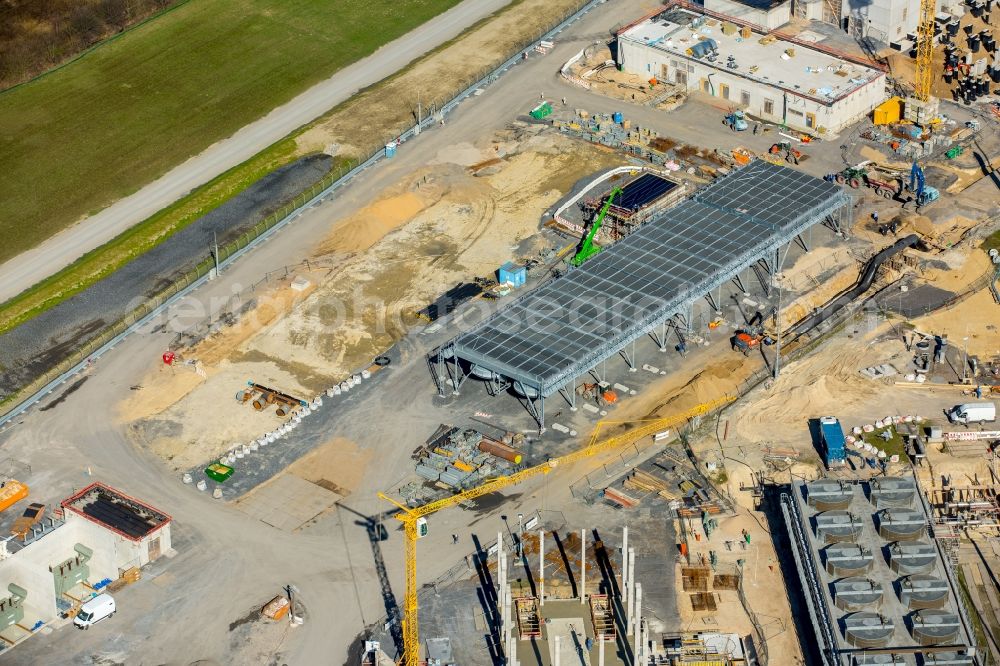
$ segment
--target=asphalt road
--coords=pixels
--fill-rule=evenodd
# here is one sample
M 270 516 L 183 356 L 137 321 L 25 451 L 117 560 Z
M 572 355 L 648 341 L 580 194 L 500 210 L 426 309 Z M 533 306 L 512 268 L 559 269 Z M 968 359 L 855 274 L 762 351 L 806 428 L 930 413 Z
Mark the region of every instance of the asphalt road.
M 455 37 L 471 25 L 508 4 L 510 0 L 466 0 L 460 4 L 383 47 L 371 55 L 349 66 L 226 139 L 215 144 L 138 191 L 56 235 L 37 247 L 0 265 L 0 302 L 8 300 L 185 195 L 193 189 L 246 160 L 294 130 L 320 116 L 358 91 L 383 79 L 403 68 L 414 59 Z
M 246 232 L 281 205 L 322 178 L 330 169 L 331 157 L 319 155 L 301 159 L 266 176 L 223 205 L 200 218 L 157 246 L 78 294 L 14 329 L 0 335 L 0 395 L 14 392 L 60 363 L 77 349 L 102 333 L 106 326 L 124 317 L 134 308 L 208 257 L 214 233 L 220 245 L 224 245 Z

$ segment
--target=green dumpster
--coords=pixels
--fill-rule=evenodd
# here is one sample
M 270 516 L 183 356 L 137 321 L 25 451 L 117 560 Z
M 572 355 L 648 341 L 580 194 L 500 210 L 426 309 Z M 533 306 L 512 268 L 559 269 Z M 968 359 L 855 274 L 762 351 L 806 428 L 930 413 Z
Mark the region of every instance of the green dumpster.
M 204 470 L 206 475 L 210 478 L 218 482 L 223 482 L 232 476 L 234 469 L 231 467 L 218 462 L 210 465 Z
M 543 102 L 530 111 L 529 115 L 534 118 L 540 120 L 550 115 L 553 111 L 552 106 L 547 102 Z

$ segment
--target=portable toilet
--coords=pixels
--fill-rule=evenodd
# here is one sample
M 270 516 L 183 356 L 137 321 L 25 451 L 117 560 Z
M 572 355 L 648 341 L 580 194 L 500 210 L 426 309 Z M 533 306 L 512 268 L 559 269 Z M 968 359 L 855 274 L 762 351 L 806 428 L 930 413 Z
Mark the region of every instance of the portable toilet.
M 500 284 L 509 284 L 516 288 L 524 285 L 526 281 L 526 267 L 517 265 L 512 262 L 508 261 L 499 268 L 498 275 L 498 280 Z
M 385 157 L 389 158 L 393 157 L 396 153 L 398 145 L 397 141 L 393 141 L 385 144 Z

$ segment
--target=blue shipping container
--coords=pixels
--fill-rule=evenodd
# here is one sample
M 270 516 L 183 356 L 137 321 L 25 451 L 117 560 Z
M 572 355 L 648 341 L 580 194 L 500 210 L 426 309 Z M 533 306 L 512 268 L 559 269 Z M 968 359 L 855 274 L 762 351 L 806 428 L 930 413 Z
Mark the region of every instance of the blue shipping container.
M 822 417 L 820 420 L 820 432 L 826 460 L 827 466 L 840 465 L 845 464 L 846 460 L 846 441 L 839 420 L 833 417 Z
M 501 266 L 498 272 L 498 280 L 500 284 L 509 284 L 516 288 L 524 285 L 526 281 L 526 268 L 523 266 L 519 266 L 511 262 L 507 262 Z

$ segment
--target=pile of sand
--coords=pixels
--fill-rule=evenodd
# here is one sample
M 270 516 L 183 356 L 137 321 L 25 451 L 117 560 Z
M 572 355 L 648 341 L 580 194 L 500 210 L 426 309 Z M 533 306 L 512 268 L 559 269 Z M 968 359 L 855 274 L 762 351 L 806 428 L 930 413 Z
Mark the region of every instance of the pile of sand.
M 173 381 L 174 390 L 164 400 L 175 397 L 182 390 L 189 390 L 184 396 L 161 411 L 155 412 L 142 401 L 147 400 L 154 408 L 160 406 L 158 393 L 147 386 L 122 409 L 123 415 L 135 417 L 145 411 L 148 415 L 132 423 L 134 435 L 154 452 L 168 461 L 176 469 L 185 470 L 218 456 L 239 443 L 246 443 L 278 427 L 283 421 L 275 415 L 273 409 L 257 412 L 249 404 L 245 405 L 236 400 L 236 393 L 243 389 L 249 380 L 283 391 L 304 399 L 311 399 L 315 396 L 304 389 L 292 375 L 270 362 L 233 364 L 223 361 L 218 368 L 209 370 L 207 379 L 190 389 L 182 377 Z M 171 382 L 162 382 L 158 386 L 171 387 Z M 134 409 L 140 403 L 144 409 Z
M 369 449 L 362 449 L 354 442 L 340 437 L 317 447 L 290 465 L 287 471 L 298 477 L 317 484 L 339 494 L 343 499 L 356 490 L 365 477 L 373 452 Z
M 516 245 L 537 233 L 542 214 L 568 190 L 578 174 L 621 164 L 621 157 L 590 145 L 559 136 L 531 136 L 529 132 L 517 145 L 505 144 L 516 151 L 493 164 L 494 174 L 476 176 L 464 164 L 491 153 L 494 141 L 486 141 L 480 150 L 462 143 L 439 154 L 440 163 L 426 169 L 358 213 L 335 223 L 317 251 L 345 256 L 336 269 L 301 306 L 266 331 L 243 344 L 238 351 L 276 360 L 285 368 L 306 367 L 333 380 L 353 371 L 396 342 L 416 323 L 425 323 L 414 314 L 457 284 L 481 276 L 491 276 L 504 261 L 517 258 Z
M 842 411 L 863 403 L 880 392 L 881 386 L 861 376 L 857 369 L 878 362 L 885 355 L 874 352 L 864 338 L 859 336 L 851 338 L 844 336 L 828 343 L 803 359 L 786 365 L 778 378 L 766 392 L 734 410 L 728 417 L 731 424 L 730 439 L 753 443 L 762 441 L 802 443 L 811 448 L 808 436 L 808 420 L 828 414 L 834 409 Z
M 964 343 L 963 338 L 968 337 L 968 352 L 972 355 L 977 355 L 984 360 L 1000 356 L 1000 304 L 996 304 L 989 290 L 984 289 L 962 301 L 956 306 L 913 320 L 914 326 L 922 332 L 934 334 L 946 335 L 952 343 L 961 347 Z

